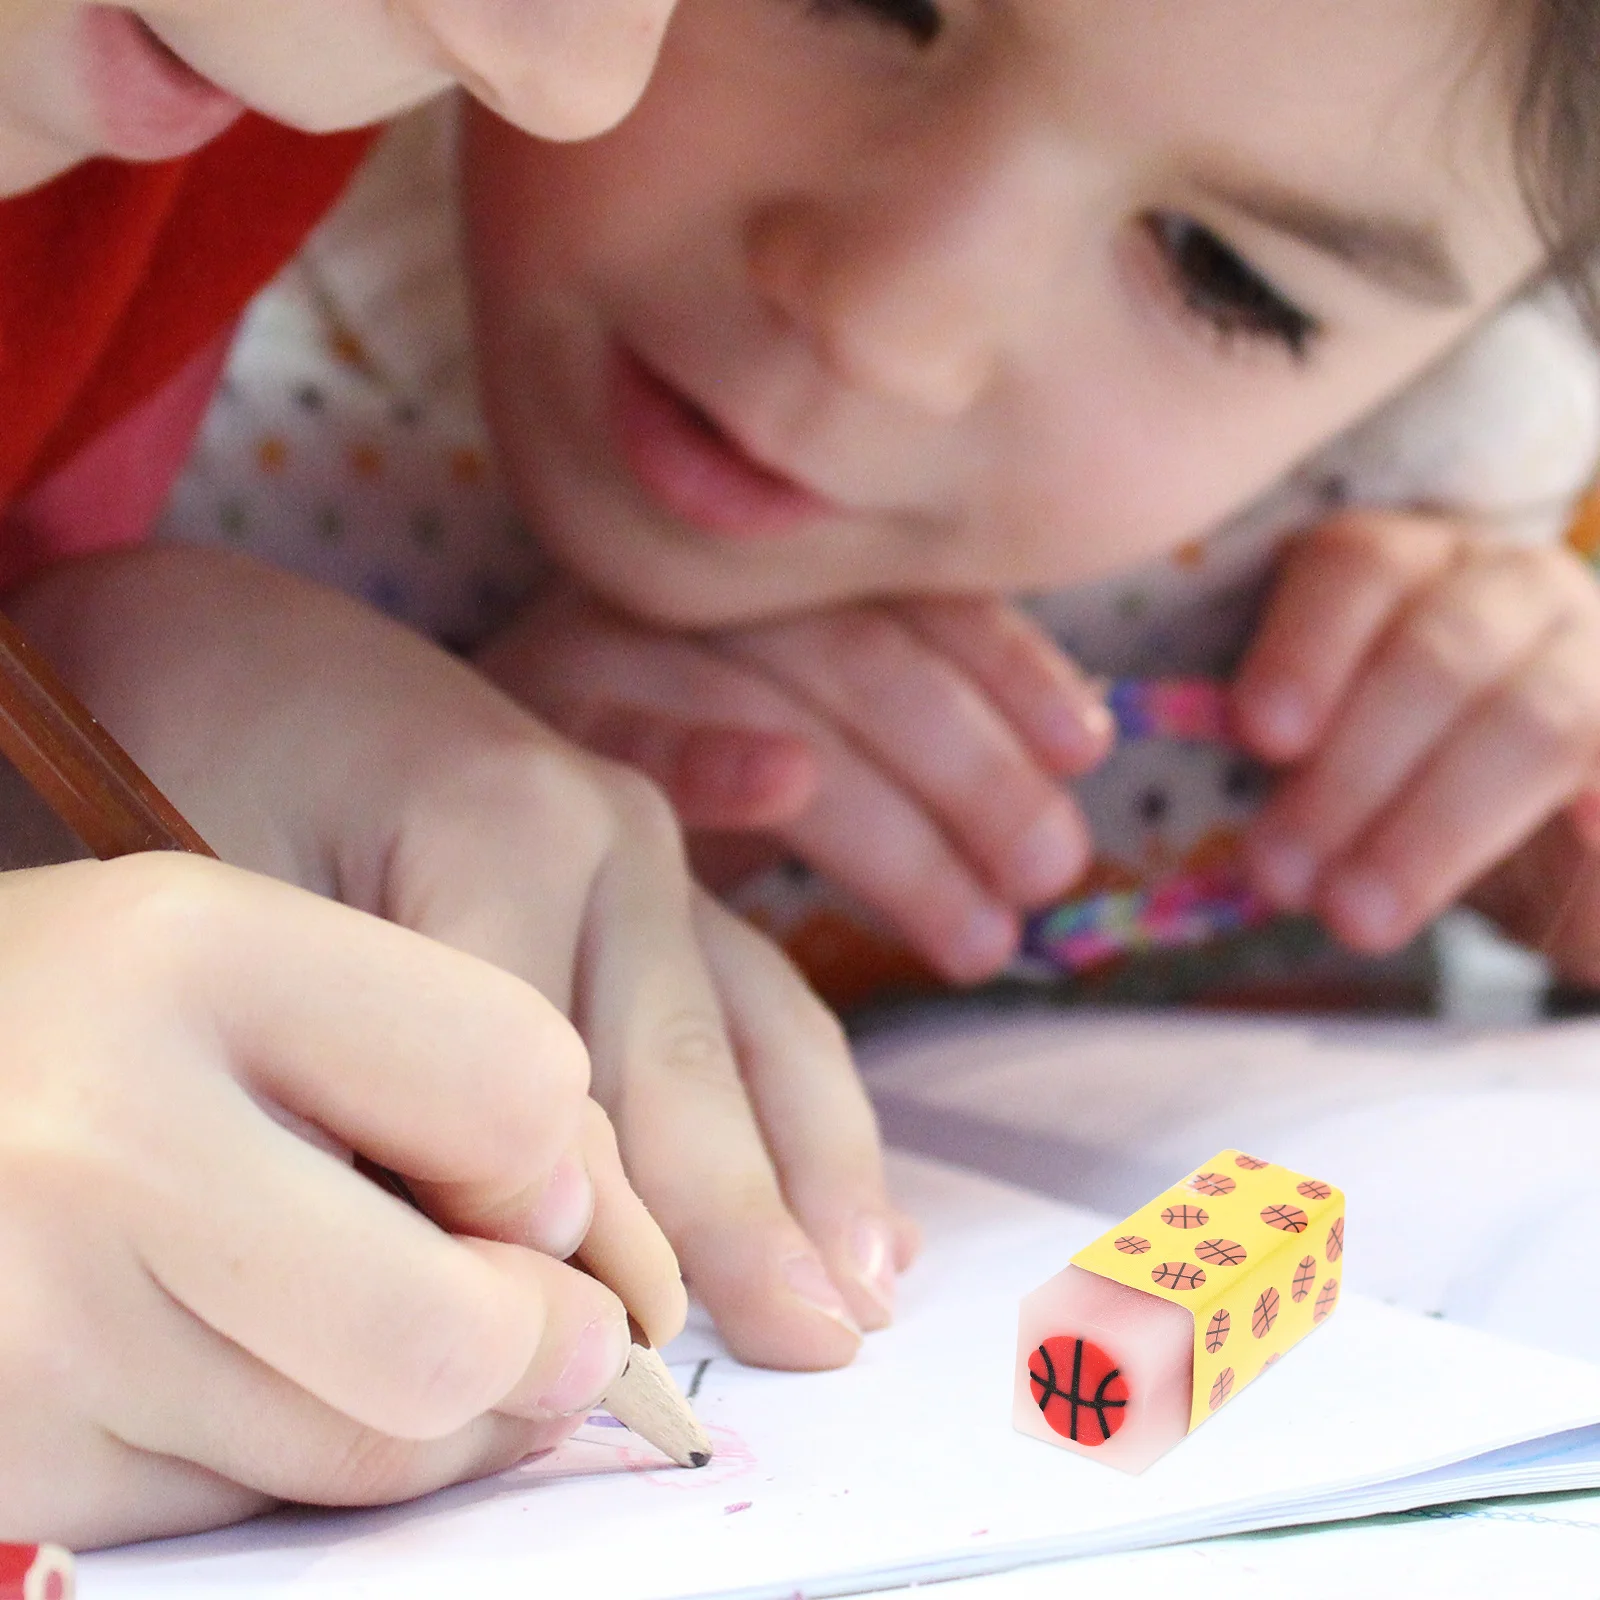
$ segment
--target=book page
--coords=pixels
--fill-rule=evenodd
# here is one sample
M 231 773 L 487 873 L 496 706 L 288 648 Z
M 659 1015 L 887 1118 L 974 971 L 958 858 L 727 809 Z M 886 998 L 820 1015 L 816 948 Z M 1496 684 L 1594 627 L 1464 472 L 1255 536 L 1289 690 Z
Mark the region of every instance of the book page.
M 740 1368 L 702 1330 L 668 1351 L 717 1445 L 717 1460 L 699 1473 L 674 1469 L 632 1436 L 596 1417 L 560 1452 L 495 1479 L 400 1508 L 348 1514 L 294 1512 L 210 1536 L 94 1556 L 84 1562 L 84 1600 L 185 1595 L 373 1597 L 395 1600 L 583 1595 L 584 1600 L 663 1600 L 676 1596 L 833 1594 L 1221 1531 L 1386 1505 L 1354 1491 L 1540 1435 L 1600 1421 L 1600 1369 L 1347 1296 L 1338 1313 L 1139 1479 L 1015 1434 L 1009 1422 L 1017 1303 L 1109 1220 L 927 1161 L 894 1159 L 895 1190 L 928 1231 L 925 1258 L 907 1278 L 897 1326 L 871 1337 L 853 1367 L 827 1374 L 781 1374 Z

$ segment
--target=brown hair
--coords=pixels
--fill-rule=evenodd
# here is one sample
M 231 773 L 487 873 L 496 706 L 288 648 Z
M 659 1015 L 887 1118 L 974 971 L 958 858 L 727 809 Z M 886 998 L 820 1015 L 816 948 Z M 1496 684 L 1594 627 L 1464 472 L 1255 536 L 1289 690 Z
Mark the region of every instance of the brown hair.
M 1524 194 L 1534 220 L 1549 247 L 1552 270 L 1568 286 L 1592 328 L 1600 335 L 1600 184 L 1600 4 L 1595 0 L 1532 0 L 1528 52 L 1516 118 L 1516 155 Z

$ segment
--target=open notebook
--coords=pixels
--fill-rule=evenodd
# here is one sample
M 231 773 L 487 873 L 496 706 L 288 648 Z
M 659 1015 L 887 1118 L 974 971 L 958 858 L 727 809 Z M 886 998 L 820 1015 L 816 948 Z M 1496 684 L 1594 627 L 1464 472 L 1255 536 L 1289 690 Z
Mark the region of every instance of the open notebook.
M 901 1321 L 871 1341 L 853 1368 L 823 1375 L 781 1375 L 738 1368 L 700 1331 L 669 1352 L 720 1448 L 717 1460 L 701 1473 L 677 1472 L 624 1432 L 595 1418 L 561 1452 L 488 1483 L 450 1491 L 404 1508 L 349 1514 L 291 1512 L 219 1534 L 101 1554 L 83 1562 L 83 1600 L 180 1599 L 199 1595 L 504 1600 L 539 1595 L 604 1600 L 665 1600 L 674 1596 L 836 1596 L 1071 1555 L 1507 1493 L 1600 1485 L 1600 1368 L 1347 1295 L 1337 1315 L 1144 1476 L 1134 1480 L 1014 1434 L 1008 1421 L 1016 1302 L 1107 1224 L 1105 1219 L 936 1163 L 895 1157 L 896 1190 L 928 1230 L 926 1256 L 905 1284 Z

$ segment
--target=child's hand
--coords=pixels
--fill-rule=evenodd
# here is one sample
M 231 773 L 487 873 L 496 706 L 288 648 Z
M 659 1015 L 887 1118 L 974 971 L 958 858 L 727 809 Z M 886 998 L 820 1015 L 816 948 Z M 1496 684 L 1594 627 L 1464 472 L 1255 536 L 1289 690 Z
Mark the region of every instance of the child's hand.
M 838 1365 L 854 1356 L 862 1327 L 887 1322 L 895 1275 L 913 1250 L 910 1227 L 887 1201 L 873 1117 L 836 1022 L 770 944 L 695 894 L 670 806 L 646 780 L 556 739 L 466 665 L 345 598 L 235 559 L 169 548 L 58 573 L 35 588 L 17 619 L 50 649 L 88 701 L 225 858 L 321 890 L 485 959 L 530 982 L 574 1020 L 590 1051 L 596 1096 L 615 1121 L 625 1164 L 734 1351 L 749 1360 L 796 1367 Z
M 1372 953 L 1394 949 L 1581 796 L 1600 762 L 1600 588 L 1578 560 L 1562 549 L 1507 547 L 1439 517 L 1364 515 L 1344 517 L 1304 539 L 1289 555 L 1234 689 L 1234 714 L 1240 737 L 1261 758 L 1289 769 L 1251 832 L 1249 857 L 1258 886 L 1283 909 L 1314 909 L 1351 947 Z M 1540 913 L 1520 900 L 1529 930 Z
M 995 599 L 959 598 L 848 606 L 710 635 L 675 634 L 627 619 L 568 588 L 543 596 L 481 659 L 495 680 L 580 742 L 639 766 L 666 789 L 689 828 L 760 831 L 877 910 L 931 965 L 955 982 L 989 977 L 1015 952 L 1021 912 L 1046 903 L 1069 888 L 1089 861 L 1087 828 L 1060 779 L 1090 768 L 1108 749 L 1113 727 L 1099 696 L 1041 631 L 1013 607 Z
M 1583 987 L 1600 988 L 1600 796 L 1592 788 L 1471 889 L 1467 902 L 1495 919 L 1508 934 L 1547 957 L 1563 978 Z
M 588 1068 L 578 1035 L 533 989 L 486 963 L 280 883 L 198 858 L 158 854 L 0 874 L 0 1416 L 0 1537 L 82 1546 L 214 1526 L 285 1500 L 346 1504 L 396 1500 L 505 1466 L 560 1439 L 619 1372 L 628 1348 L 624 1307 L 612 1290 L 561 1262 L 580 1242 L 659 1338 L 680 1326 L 684 1307 L 670 1249 L 623 1178 L 604 1118 L 586 1095 Z M 351 1168 L 352 1148 L 408 1177 L 427 1198 L 437 1227 Z

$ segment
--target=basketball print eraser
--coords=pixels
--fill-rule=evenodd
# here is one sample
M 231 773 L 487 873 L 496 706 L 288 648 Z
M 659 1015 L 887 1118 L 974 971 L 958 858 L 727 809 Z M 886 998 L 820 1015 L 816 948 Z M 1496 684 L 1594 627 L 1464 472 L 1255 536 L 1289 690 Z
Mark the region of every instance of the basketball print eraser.
M 72 1600 L 75 1591 L 73 1558 L 69 1552 L 55 1545 L 0 1544 L 0 1600 Z
M 1135 1474 L 1142 1471 L 1226 1403 L 1334 1311 L 1339 1297 L 1344 1253 L 1344 1196 L 1335 1186 L 1235 1150 L 1226 1150 L 1072 1257 L 1069 1266 L 1021 1301 L 1013 1405 L 1014 1424 L 1024 1433 Z

